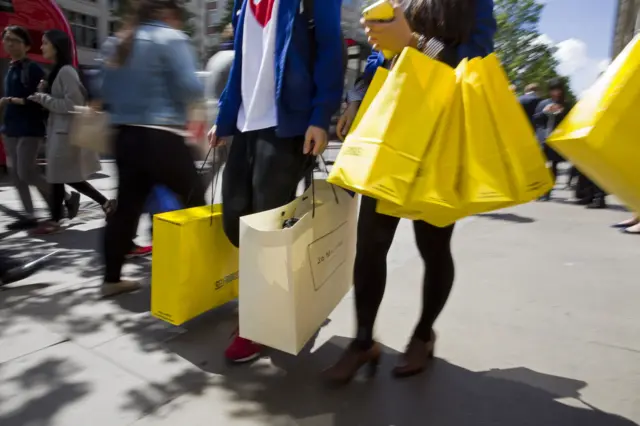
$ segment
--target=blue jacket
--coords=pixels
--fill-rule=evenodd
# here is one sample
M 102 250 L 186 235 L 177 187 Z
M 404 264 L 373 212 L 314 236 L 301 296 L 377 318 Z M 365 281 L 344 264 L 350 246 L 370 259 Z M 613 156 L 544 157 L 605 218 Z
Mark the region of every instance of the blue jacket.
M 458 46 L 457 51 L 458 62 L 465 58 L 485 57 L 494 51 L 494 36 L 497 30 L 497 24 L 493 13 L 494 7 L 494 0 L 476 0 L 476 21 L 470 38 L 468 42 Z M 369 81 L 373 76 L 377 68 L 383 65 L 385 59 L 382 53 L 374 51 L 369 57 L 362 78 Z
M 564 109 L 562 112 L 554 114 L 543 112 L 546 107 L 555 103 L 552 99 L 546 99 L 539 102 L 536 108 L 533 118 L 537 137 L 540 142 L 545 142 L 548 137 L 555 128 L 564 120 L 573 107 L 567 103 L 564 104 Z
M 154 21 L 138 26 L 131 55 L 122 67 L 113 67 L 105 66 L 101 93 L 104 104 L 108 107 L 113 125 L 124 125 L 129 124 L 171 126 L 182 127 L 186 125 L 189 104 L 204 99 L 204 88 L 196 74 L 196 60 L 188 36 L 182 32 L 174 29 L 163 23 Z M 107 44 L 103 48 L 103 53 L 108 57 L 115 51 L 116 43 Z
M 41 105 L 31 101 L 26 101 L 26 105 L 8 104 L 5 106 L 2 133 L 9 137 L 45 137 L 45 128 L 46 114 Z M 23 69 L 25 62 L 20 61 L 11 64 L 5 77 L 4 86 L 4 96 L 25 99 L 36 92 L 39 82 L 45 77 L 45 73 L 39 65 L 30 61 L 26 62 L 28 69 L 25 75 Z
M 523 108 L 533 127 L 534 124 L 534 116 L 536 112 L 538 106 L 542 100 L 539 96 L 534 93 L 529 93 L 519 97 L 519 101 Z
M 310 125 L 328 129 L 333 115 L 340 107 L 344 83 L 343 68 L 343 42 L 341 26 L 341 0 L 325 0 L 315 2 L 314 17 L 316 27 L 315 36 L 315 62 L 311 64 L 310 52 L 312 48 L 308 30 L 308 22 L 301 9 L 301 0 L 280 0 L 277 18 L 276 53 L 276 98 L 278 125 L 275 133 L 282 138 L 304 135 Z M 227 87 L 221 97 L 217 122 L 217 131 L 219 136 L 231 136 L 237 132 L 237 117 L 242 102 L 241 85 L 243 30 L 247 1 L 235 0 L 236 9 L 241 8 L 239 14 L 235 15 L 233 23 L 235 30 L 235 57 Z

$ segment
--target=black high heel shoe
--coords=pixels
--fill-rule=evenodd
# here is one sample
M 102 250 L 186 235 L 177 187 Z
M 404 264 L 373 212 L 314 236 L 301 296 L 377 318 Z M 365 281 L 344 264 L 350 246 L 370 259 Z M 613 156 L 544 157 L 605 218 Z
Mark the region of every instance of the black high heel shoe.
M 372 377 L 376 375 L 381 355 L 381 350 L 379 344 L 375 343 L 370 349 L 366 350 L 359 349 L 353 345 L 350 345 L 336 364 L 326 370 L 322 373 L 324 381 L 329 385 L 338 386 L 342 386 L 350 383 L 361 368 L 367 366 L 367 376 Z

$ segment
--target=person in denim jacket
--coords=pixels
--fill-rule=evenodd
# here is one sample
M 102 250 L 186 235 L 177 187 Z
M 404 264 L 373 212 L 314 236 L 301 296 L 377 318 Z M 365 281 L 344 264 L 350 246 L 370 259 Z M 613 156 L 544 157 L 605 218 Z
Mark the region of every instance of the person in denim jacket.
M 185 143 L 189 105 L 203 100 L 204 88 L 196 75 L 196 60 L 188 36 L 180 31 L 185 15 L 181 0 L 139 0 L 136 5 L 132 22 L 119 33 L 111 57 L 106 59 L 101 97 L 103 104 L 107 105 L 116 134 L 114 148 L 119 173 L 118 208 L 106 226 L 104 251 L 106 266 L 103 290 L 104 297 L 138 289 L 141 285 L 135 281 L 121 280 L 121 269 L 136 232 L 139 217 L 154 186 L 163 185 L 177 195 L 183 206 L 192 207 L 205 205 L 204 184 L 198 175 L 192 153 Z

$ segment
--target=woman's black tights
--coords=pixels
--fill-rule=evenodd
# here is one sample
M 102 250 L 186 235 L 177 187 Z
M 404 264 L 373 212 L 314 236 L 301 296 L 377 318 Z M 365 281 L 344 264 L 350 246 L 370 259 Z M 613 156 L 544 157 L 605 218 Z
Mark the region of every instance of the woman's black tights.
M 52 220 L 56 222 L 62 220 L 64 211 L 63 207 L 65 198 L 65 184 L 61 183 L 52 184 L 51 197 L 51 208 Z M 108 199 L 89 183 L 85 181 L 84 182 L 72 183 L 65 183 L 80 193 L 90 198 L 102 207 L 107 203 Z
M 355 298 L 358 328 L 355 344 L 362 349 L 368 349 L 373 343 L 373 332 L 375 320 L 384 294 L 387 276 L 387 255 L 393 241 L 400 219 L 376 213 L 376 200 L 368 197 L 362 197 L 357 232 L 358 236 L 354 275 Z M 454 225 L 444 228 L 439 228 L 422 221 L 414 221 L 414 229 L 417 245 L 425 264 L 425 271 L 423 283 L 422 314 L 414 332 L 414 337 L 426 342 L 430 340 L 433 325 L 446 303 L 453 285 L 454 275 L 454 264 L 450 246 Z

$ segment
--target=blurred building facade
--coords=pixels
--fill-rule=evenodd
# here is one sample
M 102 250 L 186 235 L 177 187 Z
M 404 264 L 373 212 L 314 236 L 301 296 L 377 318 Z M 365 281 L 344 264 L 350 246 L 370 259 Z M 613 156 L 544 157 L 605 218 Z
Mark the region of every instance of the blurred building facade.
M 629 43 L 636 33 L 640 32 L 640 0 L 618 0 L 617 5 L 617 11 L 615 21 L 615 27 L 612 51 L 612 57 L 615 58 L 622 50 Z
M 79 62 L 83 66 L 91 66 L 95 64 L 95 60 L 99 52 L 99 48 L 106 38 L 114 33 L 118 26 L 119 21 L 114 12 L 117 8 L 119 0 L 56 0 L 65 14 L 72 28 L 77 45 Z M 188 7 L 193 17 L 189 25 L 193 32 L 194 47 L 201 65 L 206 61 L 208 51 L 217 41 L 217 36 L 212 28 L 218 23 L 222 16 L 226 5 L 226 0 L 189 0 Z

